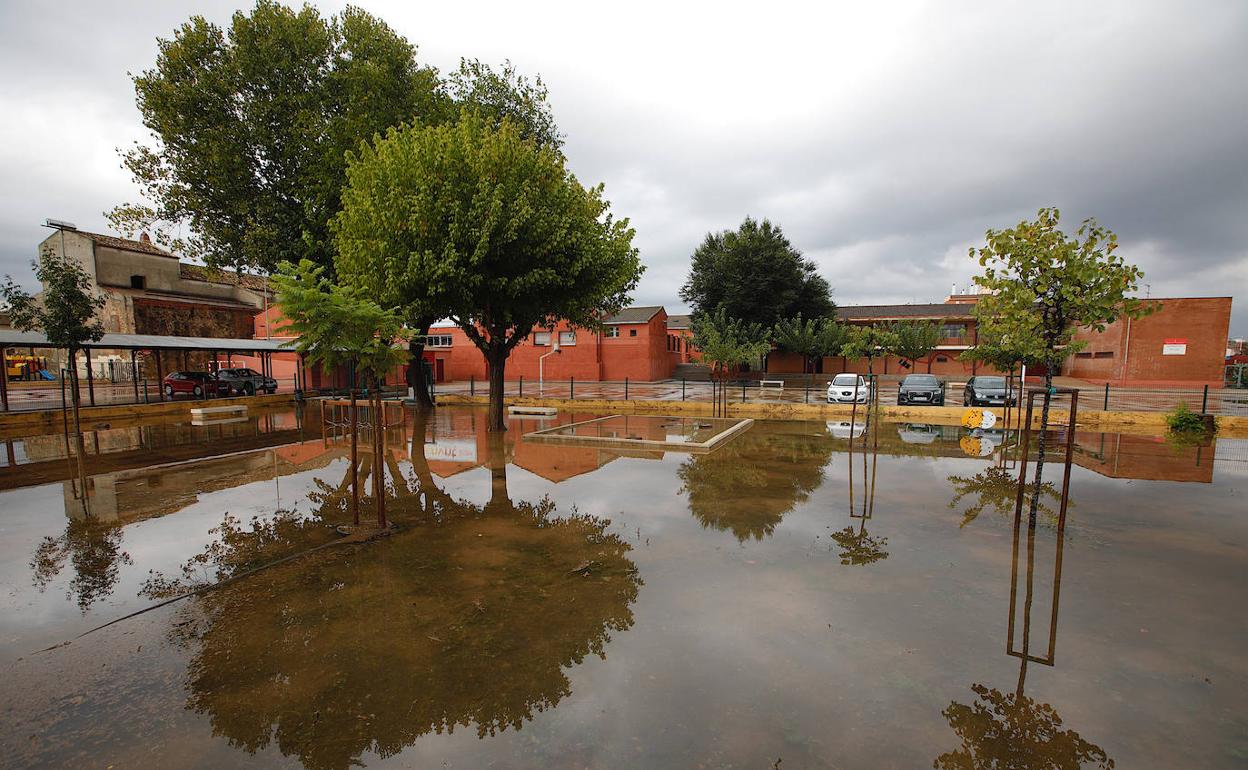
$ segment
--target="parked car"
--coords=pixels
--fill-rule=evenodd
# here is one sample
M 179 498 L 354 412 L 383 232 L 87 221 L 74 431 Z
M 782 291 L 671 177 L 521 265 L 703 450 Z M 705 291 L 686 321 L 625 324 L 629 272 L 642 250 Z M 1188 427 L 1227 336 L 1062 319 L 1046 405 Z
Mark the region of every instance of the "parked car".
M 218 379 L 227 384 L 230 392 L 236 394 L 254 395 L 259 392 L 274 393 L 277 388 L 277 381 L 249 368 L 232 368 L 218 370 Z
M 864 376 L 850 373 L 843 373 L 835 376 L 829 383 L 826 396 L 829 403 L 868 403 L 871 398 L 871 384 Z
M 172 397 L 178 394 L 189 394 L 201 399 L 206 394 L 226 395 L 230 391 L 227 384 L 218 380 L 210 372 L 194 371 L 178 371 L 167 374 L 163 381 L 163 389 L 167 397 Z
M 998 405 L 1003 406 L 1007 404 L 1012 405 L 1016 403 L 1016 395 L 1008 385 L 1005 378 L 1000 376 L 976 376 L 969 379 L 964 388 L 963 406 Z
M 936 376 L 929 374 L 909 374 L 900 382 L 897 398 L 897 405 L 930 404 L 943 406 L 945 402 L 945 385 Z

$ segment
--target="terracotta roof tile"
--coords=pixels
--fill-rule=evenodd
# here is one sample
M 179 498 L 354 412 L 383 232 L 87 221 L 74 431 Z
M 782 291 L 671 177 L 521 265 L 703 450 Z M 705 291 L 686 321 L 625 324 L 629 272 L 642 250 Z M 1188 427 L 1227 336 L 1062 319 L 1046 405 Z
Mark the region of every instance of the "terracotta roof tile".
M 114 236 L 78 230 L 68 232 L 76 232 L 91 240 L 98 245 L 116 249 L 167 257 L 177 259 L 176 255 L 164 249 L 149 241 L 126 239 Z

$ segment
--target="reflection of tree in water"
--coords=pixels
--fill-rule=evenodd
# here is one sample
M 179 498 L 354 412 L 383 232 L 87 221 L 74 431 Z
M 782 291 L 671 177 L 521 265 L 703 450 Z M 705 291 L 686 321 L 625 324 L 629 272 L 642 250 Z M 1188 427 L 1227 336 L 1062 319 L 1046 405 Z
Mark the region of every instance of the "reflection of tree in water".
M 986 510 L 990 510 L 1003 517 L 1013 515 L 1018 489 L 1017 472 L 993 465 L 970 477 L 951 475 L 947 480 L 956 493 L 947 506 L 955 510 L 968 495 L 975 495 L 974 501 L 963 513 L 962 528 L 970 523 Z M 1045 501 L 1046 496 L 1056 503 L 1060 503 L 1060 490 L 1050 481 L 1041 484 L 1042 493 L 1037 507 L 1038 515 L 1048 526 L 1057 526 L 1058 513 L 1054 507 Z M 1027 488 L 1029 495 L 1033 487 L 1029 484 Z
M 751 538 L 760 540 L 770 535 L 786 514 L 805 500 L 824 480 L 823 470 L 832 453 L 833 443 L 821 424 L 819 434 L 811 434 L 811 423 L 770 423 L 755 426 L 710 454 L 688 458 L 678 470 L 693 515 L 704 527 L 731 532 L 741 542 Z
M 93 519 L 69 521 L 64 533 L 57 537 L 45 537 L 37 548 L 31 563 L 34 585 L 42 591 L 60 574 L 68 561 L 74 572 L 65 595 L 75 600 L 84 615 L 95 602 L 105 598 L 111 594 L 119 578 L 119 566 L 133 564 L 129 554 L 121 550 L 123 535 L 119 524 L 98 522 Z
M 1085 740 L 1075 730 L 1062 730 L 1062 720 L 1053 708 L 1018 693 L 1003 693 L 996 689 L 976 684 L 971 687 L 978 697 L 971 706 L 953 702 L 942 713 L 962 742 L 961 748 L 938 756 L 933 766 L 941 770 L 1000 768 L 1004 769 L 1073 770 L 1086 766 L 1112 768 L 1115 764 L 1100 747 Z
M 1052 666 L 1055 662 L 1056 641 L 1065 520 L 1047 510 L 1045 516 L 1059 522 L 1056 534 L 1051 609 L 1047 634 L 1047 649 L 1038 656 L 1032 654 L 1032 613 L 1035 597 L 1036 518 L 1024 515 L 1021 506 L 1014 513 L 1014 536 L 1010 587 L 1007 653 L 1019 659 L 1019 676 L 1015 691 L 1005 692 L 977 683 L 970 686 L 976 697 L 971 705 L 953 702 L 941 712 L 961 742 L 961 747 L 938 756 L 932 765 L 939 770 L 979 770 L 996 767 L 1005 770 L 1077 770 L 1083 767 L 1113 768 L 1115 763 L 1102 748 L 1083 739 L 1075 730 L 1063 729 L 1063 721 L 1051 704 L 1039 703 L 1024 694 L 1029 662 Z M 979 510 L 989 504 L 1015 509 L 1019 482 L 1002 468 L 991 468 L 976 477 L 989 493 L 987 500 L 981 492 Z M 1018 549 L 1025 526 L 1026 548 L 1021 627 L 1021 648 L 1015 648 L 1017 594 L 1020 574 Z M 1051 492 L 1061 507 L 1063 491 L 1055 488 Z M 976 487 L 959 488 L 961 497 Z
M 261 572 L 197 599 L 197 621 L 175 631 L 178 639 L 196 651 L 189 670 L 190 707 L 210 716 L 215 732 L 253 753 L 272 745 L 311 768 L 340 768 L 358 764 L 365 751 L 391 757 L 427 733 L 474 726 L 479 737 L 514 728 L 571 694 L 565 669 L 591 655 L 604 656 L 611 633 L 633 625 L 631 607 L 641 584 L 625 543 L 605 530 L 609 522 L 586 516 L 557 517 L 551 502 L 513 504 L 506 496 L 504 470 L 487 507 L 452 500 L 436 489 L 414 490 L 398 475 L 393 511 L 402 517 L 404 531 L 364 546 L 337 548 L 289 565 Z
M 830 535 L 840 548 L 840 564 L 845 565 L 866 565 L 885 558 L 890 554 L 884 549 L 887 544 L 887 537 L 873 536 L 866 532 L 864 518 L 860 526 L 857 530 L 851 525 Z

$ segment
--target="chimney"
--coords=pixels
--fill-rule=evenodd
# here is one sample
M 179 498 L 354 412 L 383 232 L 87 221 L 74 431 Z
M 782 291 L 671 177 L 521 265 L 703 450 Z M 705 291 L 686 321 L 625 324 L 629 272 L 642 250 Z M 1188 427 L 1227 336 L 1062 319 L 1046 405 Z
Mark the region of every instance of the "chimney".
M 149 235 L 146 231 L 142 231 L 139 237 L 139 242 L 146 244 L 151 244 L 151 239 Z

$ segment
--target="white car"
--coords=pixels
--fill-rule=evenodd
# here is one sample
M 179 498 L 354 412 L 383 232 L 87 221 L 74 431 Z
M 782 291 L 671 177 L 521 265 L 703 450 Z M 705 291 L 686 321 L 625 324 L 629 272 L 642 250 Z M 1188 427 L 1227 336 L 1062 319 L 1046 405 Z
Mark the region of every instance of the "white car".
M 843 373 L 835 376 L 829 383 L 827 391 L 827 403 L 868 403 L 871 398 L 871 386 L 868 380 L 861 375 Z

